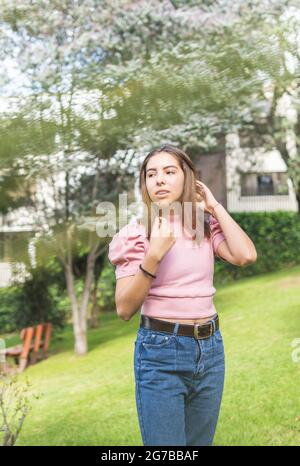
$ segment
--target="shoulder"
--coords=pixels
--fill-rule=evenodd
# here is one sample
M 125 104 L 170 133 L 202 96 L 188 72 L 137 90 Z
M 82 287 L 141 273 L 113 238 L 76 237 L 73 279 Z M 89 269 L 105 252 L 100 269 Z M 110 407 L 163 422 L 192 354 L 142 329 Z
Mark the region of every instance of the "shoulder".
M 120 229 L 113 237 L 114 240 L 114 238 L 119 239 L 123 239 L 127 240 L 136 238 L 141 237 L 146 237 L 145 233 L 145 229 L 138 219 L 134 218 L 126 225 L 121 228 Z
M 115 264 L 128 258 L 133 259 L 139 257 L 144 254 L 146 247 L 146 241 L 145 230 L 144 226 L 134 219 L 129 223 L 121 228 L 112 238 L 111 242 L 109 244 L 109 248 L 108 257 L 111 263 Z

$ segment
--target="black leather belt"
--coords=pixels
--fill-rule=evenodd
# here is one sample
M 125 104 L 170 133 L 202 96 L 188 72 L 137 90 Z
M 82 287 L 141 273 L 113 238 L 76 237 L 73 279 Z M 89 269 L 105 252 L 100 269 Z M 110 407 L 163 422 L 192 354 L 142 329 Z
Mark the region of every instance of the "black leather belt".
M 208 338 L 214 334 L 219 328 L 219 319 L 218 314 L 215 314 L 210 321 L 204 324 L 179 324 L 177 335 L 192 336 L 196 339 L 201 339 Z M 157 319 L 151 318 L 147 316 L 141 315 L 140 326 L 149 329 L 173 333 L 176 323 L 177 322 L 169 322 Z

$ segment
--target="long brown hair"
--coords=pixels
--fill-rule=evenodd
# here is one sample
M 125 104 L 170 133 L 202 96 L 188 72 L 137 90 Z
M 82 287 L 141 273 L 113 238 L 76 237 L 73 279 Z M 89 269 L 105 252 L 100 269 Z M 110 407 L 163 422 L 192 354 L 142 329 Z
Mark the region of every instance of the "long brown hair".
M 151 157 L 162 152 L 167 152 L 174 156 L 178 161 L 184 173 L 184 186 L 181 201 L 182 210 L 183 214 L 182 219 L 182 225 L 184 225 L 185 220 L 189 225 L 189 214 L 184 209 L 184 203 L 187 202 L 191 203 L 192 207 L 192 228 L 195 229 L 196 222 L 197 208 L 196 204 L 197 200 L 196 185 L 196 169 L 190 157 L 182 150 L 169 144 L 165 144 L 154 148 L 147 154 L 140 167 L 139 182 L 139 186 L 141 193 L 143 202 L 146 207 L 146 211 L 143 212 L 143 221 L 147 228 L 148 233 L 147 236 L 149 241 L 151 234 L 151 216 L 147 213 L 151 212 L 151 200 L 146 185 L 146 170 L 147 164 Z M 209 223 L 204 217 L 204 237 L 209 238 L 211 235 Z

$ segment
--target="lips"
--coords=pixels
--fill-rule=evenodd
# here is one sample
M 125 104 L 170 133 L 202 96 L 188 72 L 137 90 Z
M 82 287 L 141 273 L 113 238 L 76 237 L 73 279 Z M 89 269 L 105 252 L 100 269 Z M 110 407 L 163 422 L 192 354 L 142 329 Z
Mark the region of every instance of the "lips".
M 157 192 L 156 191 L 156 195 L 164 194 L 168 194 L 170 192 L 165 190 L 161 190 Z

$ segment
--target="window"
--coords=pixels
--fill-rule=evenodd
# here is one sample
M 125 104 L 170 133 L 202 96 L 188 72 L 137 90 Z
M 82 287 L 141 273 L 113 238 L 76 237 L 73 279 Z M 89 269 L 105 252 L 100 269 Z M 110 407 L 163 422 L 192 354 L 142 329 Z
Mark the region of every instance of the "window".
M 241 173 L 241 196 L 253 196 L 276 195 L 288 195 L 287 173 L 279 172 L 272 173 Z
M 258 195 L 270 195 L 274 194 L 274 186 L 273 182 L 272 175 L 257 175 L 257 187 Z

